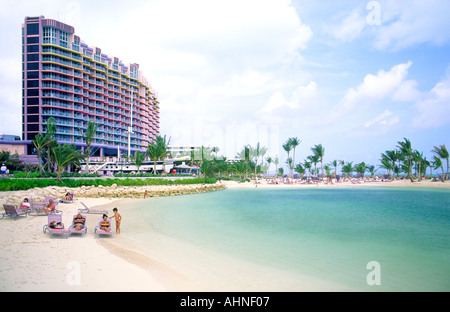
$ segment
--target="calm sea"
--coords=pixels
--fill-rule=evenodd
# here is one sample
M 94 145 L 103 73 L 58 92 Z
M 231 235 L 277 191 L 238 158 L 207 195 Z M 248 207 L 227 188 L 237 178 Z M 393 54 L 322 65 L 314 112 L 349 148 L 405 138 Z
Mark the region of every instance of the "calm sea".
M 314 277 L 363 291 L 450 291 L 450 191 L 443 189 L 407 188 L 358 187 L 352 188 L 284 189 L 240 189 L 174 197 L 154 198 L 140 202 L 131 213 L 128 220 L 139 217 L 141 225 L 133 228 L 133 240 L 143 246 L 150 240 L 148 227 L 163 235 L 250 262 L 287 271 Z

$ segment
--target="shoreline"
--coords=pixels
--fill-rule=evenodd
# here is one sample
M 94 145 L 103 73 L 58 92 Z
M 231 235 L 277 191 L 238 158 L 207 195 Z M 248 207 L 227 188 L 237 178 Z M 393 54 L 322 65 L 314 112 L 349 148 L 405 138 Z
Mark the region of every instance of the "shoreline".
M 106 197 L 104 194 L 112 191 L 106 188 L 100 192 L 97 188 L 88 198 L 75 195 L 75 202 L 67 204 L 60 203 L 58 209 L 63 210 L 63 221 L 68 228 L 72 217 L 82 207 L 80 202 L 85 203 L 88 207 L 98 209 L 108 209 L 110 217 L 113 207 L 118 207 L 125 220 L 121 235 L 116 235 L 112 238 L 96 239 L 94 231 L 99 215 L 86 214 L 88 233 L 83 237 L 70 237 L 66 239 L 50 239 L 49 233 L 43 234 L 42 229 L 47 220 L 47 216 L 29 216 L 16 221 L 7 218 L 0 221 L 0 240 L 2 247 L 0 258 L 0 292 L 17 291 L 73 291 L 77 292 L 94 291 L 148 291 L 152 292 L 181 291 L 353 291 L 340 286 L 305 276 L 292 276 L 286 272 L 231 258 L 165 237 L 153 229 L 149 229 L 155 239 L 152 243 L 154 250 L 150 251 L 133 245 L 128 236 L 133 231 L 126 226 L 128 204 L 144 200 L 141 188 L 138 193 L 141 199 L 134 198 L 133 187 L 125 188 L 120 193 L 128 194 L 128 197 L 115 197 L 118 193 Z M 348 182 L 329 184 L 319 184 L 319 188 L 354 187 L 380 186 L 385 187 L 411 187 L 450 188 L 450 182 L 440 182 L 412 183 L 408 181 L 392 181 L 355 184 Z M 222 181 L 209 190 L 228 189 L 246 189 L 255 188 L 254 182 L 239 183 L 228 181 Z M 263 181 L 257 185 L 257 189 L 308 188 L 317 188 L 316 184 L 305 185 L 291 184 L 268 184 Z M 0 203 L 11 202 L 17 204 L 14 200 L 23 199 L 25 192 L 30 195 L 31 191 L 0 192 Z M 66 188 L 56 189 L 49 187 L 53 190 L 35 190 L 43 199 L 48 193 L 65 194 Z M 269 285 L 264 281 L 271 280 L 276 276 L 282 276 L 289 286 L 284 285 Z M 180 190 L 171 189 L 173 195 L 180 195 Z M 246 272 L 251 272 L 252 280 L 246 279 Z M 198 186 L 198 191 L 207 191 L 202 187 Z M 211 267 L 211 263 L 217 264 L 217 268 Z M 167 197 L 167 190 L 161 190 Z M 151 196 L 145 200 L 152 200 Z

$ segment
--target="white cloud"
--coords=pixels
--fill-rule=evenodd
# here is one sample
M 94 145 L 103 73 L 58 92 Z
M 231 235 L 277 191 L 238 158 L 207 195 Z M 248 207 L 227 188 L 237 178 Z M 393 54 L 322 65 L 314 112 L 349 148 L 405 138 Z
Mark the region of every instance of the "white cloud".
M 430 1 L 416 0 L 399 1 L 397 0 L 379 0 L 374 2 L 375 6 L 364 6 L 371 2 L 368 1 L 361 4 L 345 14 L 339 11 L 336 13 L 334 19 L 339 19 L 339 22 L 334 23 L 330 26 L 326 25 L 325 29 L 336 38 L 341 41 L 347 43 L 363 36 L 373 38 L 372 43 L 374 47 L 380 50 L 398 50 L 408 48 L 412 46 L 425 43 L 430 43 L 437 46 L 450 42 L 450 32 L 444 30 L 450 29 L 450 19 L 448 19 L 448 12 L 450 9 L 450 3 L 446 0 L 434 0 Z
M 289 109 L 293 110 L 297 109 L 304 110 L 310 108 L 314 106 L 313 102 L 318 98 L 318 88 L 316 82 L 312 81 L 308 85 L 304 86 L 299 86 L 292 94 L 289 98 L 286 98 L 281 91 L 277 91 L 269 98 L 268 102 L 265 107 L 261 109 L 261 113 L 265 113 L 269 114 L 273 113 L 277 110 L 282 109 Z
M 450 3 L 446 0 L 435 0 L 431 1 L 413 0 L 404 1 L 390 0 L 380 1 L 381 7 L 381 25 L 373 28 L 375 35 L 375 47 L 382 49 L 392 49 L 396 50 L 409 47 L 417 44 L 428 43 L 439 45 L 450 41 L 450 33 L 446 30 L 450 28 L 450 20 L 448 17 L 448 12 L 450 8 Z
M 357 8 L 352 11 L 339 25 L 326 26 L 329 32 L 336 38 L 344 42 L 351 42 L 361 34 L 365 26 L 367 25 L 366 18 L 362 13 L 361 15 L 361 9 Z
M 412 65 L 412 61 L 394 66 L 388 71 L 380 70 L 376 75 L 370 74 L 366 75 L 362 83 L 355 88 L 350 88 L 338 105 L 336 105 L 329 116 L 329 120 L 330 122 L 339 118 L 353 109 L 360 107 L 366 107 L 369 105 L 375 105 L 386 99 L 407 101 L 418 100 L 415 98 L 421 94 L 415 89 L 416 82 L 412 80 L 406 80 L 408 74 L 408 70 Z
M 390 126 L 398 123 L 399 121 L 399 117 L 397 116 L 391 116 L 394 114 L 389 110 L 385 110 L 383 113 L 372 120 L 371 121 L 367 121 L 364 125 L 365 128 L 371 128 L 375 126 Z
M 394 113 L 387 108 L 385 111 L 371 120 L 364 122 L 363 124 L 356 127 L 351 131 L 351 136 L 360 136 L 377 135 L 384 134 L 390 131 L 395 125 L 399 124 L 400 120 L 399 116 L 394 115 Z
M 438 128 L 445 125 L 450 125 L 450 73 L 443 80 L 436 84 L 434 88 L 424 96 L 424 99 L 416 103 L 414 106 L 417 110 L 417 115 L 413 121 L 413 125 L 418 128 Z

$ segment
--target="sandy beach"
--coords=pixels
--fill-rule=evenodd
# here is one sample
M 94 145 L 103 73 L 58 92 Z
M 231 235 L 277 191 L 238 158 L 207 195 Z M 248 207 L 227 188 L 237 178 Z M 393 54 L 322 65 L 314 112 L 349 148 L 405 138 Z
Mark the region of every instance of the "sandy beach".
M 127 227 L 127 206 L 130 201 L 152 200 L 152 198 L 139 199 L 76 197 L 75 202 L 68 204 L 60 203 L 58 209 L 63 210 L 63 221 L 68 228 L 72 218 L 81 207 L 80 201 L 92 208 L 108 210 L 111 217 L 113 207 L 118 207 L 120 212 L 124 217 L 121 234 L 110 238 L 97 239 L 93 231 L 97 224 L 98 214 L 86 214 L 88 233 L 82 237 L 72 235 L 67 239 L 51 239 L 49 233 L 43 233 L 43 227 L 47 220 L 47 216 L 29 216 L 15 221 L 9 218 L 0 219 L 0 243 L 2 250 L 0 257 L 0 291 L 80 291 L 147 291 L 154 292 L 177 291 L 343 291 L 351 289 L 343 289 L 336 285 L 302 276 L 293 276 L 281 271 L 270 269 L 228 258 L 191 246 L 185 246 L 180 242 L 154 233 L 153 252 L 141 252 L 139 246 L 133 246 L 126 236 L 133 230 Z M 380 182 L 355 184 L 348 182 L 329 184 L 311 184 L 307 185 L 291 184 L 269 184 L 262 181 L 257 188 L 348 187 L 381 186 L 386 187 L 429 187 L 450 188 L 450 183 L 424 181 L 417 183 L 406 181 Z M 256 188 L 254 182 L 241 183 L 224 181 L 217 184 L 224 184 L 228 188 Z M 283 276 L 284 286 L 266 282 L 274 276 Z M 3 201 L 14 192 L 2 192 L 0 197 Z

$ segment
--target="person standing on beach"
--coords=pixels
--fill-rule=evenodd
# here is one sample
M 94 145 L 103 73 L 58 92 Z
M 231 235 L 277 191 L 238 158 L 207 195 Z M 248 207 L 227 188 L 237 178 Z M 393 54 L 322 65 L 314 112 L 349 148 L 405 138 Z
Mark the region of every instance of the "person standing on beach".
M 122 218 L 122 216 L 118 213 L 118 209 L 117 208 L 113 208 L 114 215 L 113 217 L 115 218 L 116 224 L 116 234 L 120 234 L 120 225 Z

